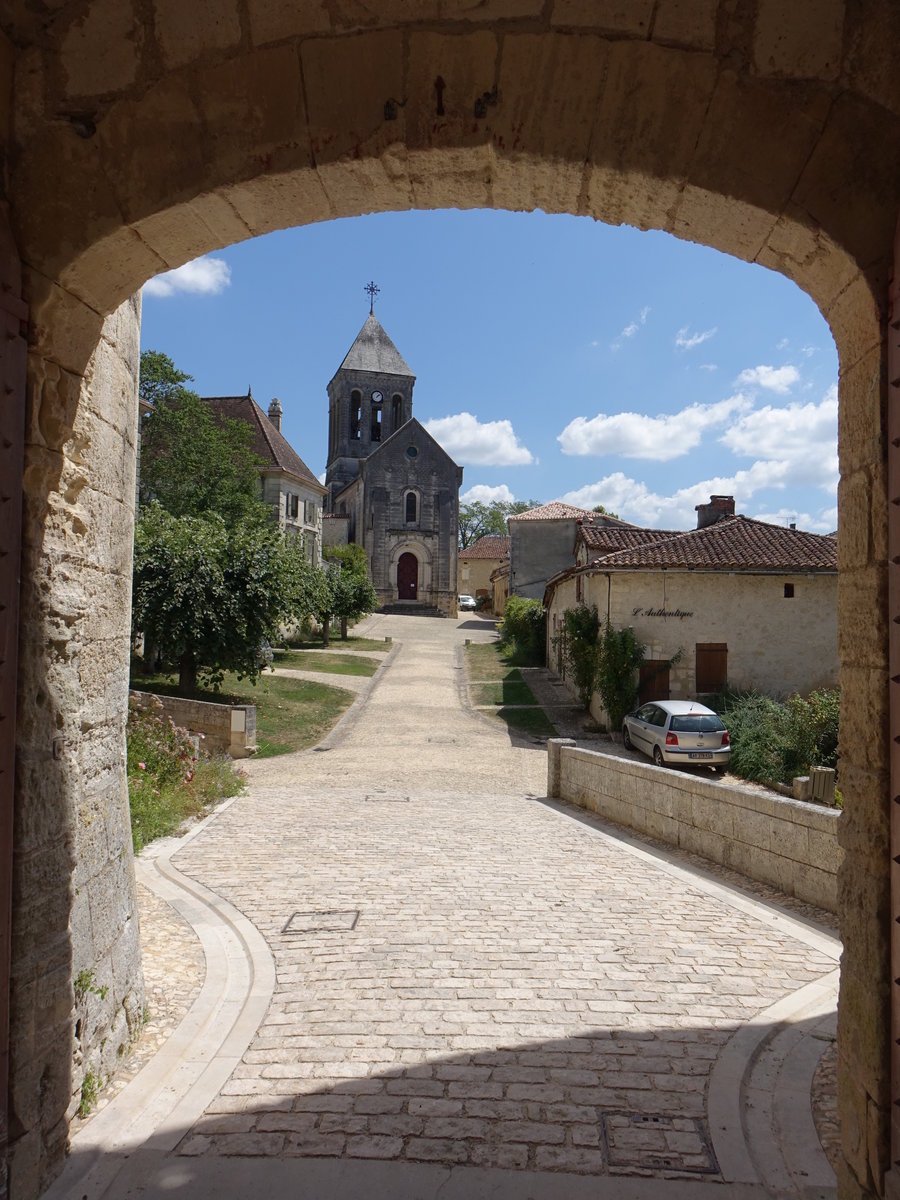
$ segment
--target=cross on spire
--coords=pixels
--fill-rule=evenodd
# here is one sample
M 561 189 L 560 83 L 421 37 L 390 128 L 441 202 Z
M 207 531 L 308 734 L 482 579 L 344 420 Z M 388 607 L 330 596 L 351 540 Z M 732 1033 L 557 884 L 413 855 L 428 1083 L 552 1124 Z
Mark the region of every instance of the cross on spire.
M 370 315 L 372 315 L 374 310 L 374 303 L 376 295 L 380 293 L 380 288 L 372 280 L 364 287 L 364 291 L 370 296 Z

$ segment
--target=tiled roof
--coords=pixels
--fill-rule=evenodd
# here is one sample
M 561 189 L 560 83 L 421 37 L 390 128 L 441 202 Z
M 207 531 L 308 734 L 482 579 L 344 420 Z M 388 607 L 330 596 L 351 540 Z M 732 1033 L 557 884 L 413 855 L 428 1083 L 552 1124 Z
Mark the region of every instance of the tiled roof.
M 208 397 L 203 400 L 220 416 L 242 420 L 250 424 L 254 432 L 253 451 L 266 462 L 268 470 L 278 470 L 295 477 L 323 495 L 328 491 L 318 480 L 283 436 L 275 427 L 249 394 L 244 396 L 226 397 Z
M 484 535 L 465 549 L 461 549 L 458 553 L 459 558 L 478 559 L 494 559 L 501 560 L 509 556 L 510 548 L 510 537 L 501 535 Z
M 588 551 L 598 551 L 607 554 L 657 541 L 667 540 L 681 535 L 679 531 L 645 529 L 628 526 L 596 526 L 585 523 L 577 530 L 576 537 L 581 536 Z
M 357 337 L 344 359 L 339 370 L 352 370 L 414 377 L 413 373 L 377 319 L 371 313 L 367 318 Z
M 663 567 L 701 569 L 750 569 L 804 571 L 837 571 L 837 542 L 835 538 L 769 524 L 741 516 L 723 518 L 706 528 L 671 535 L 667 538 L 638 544 L 597 558 L 593 564 L 602 569 L 622 567 Z
M 591 510 L 587 510 L 566 504 L 560 501 L 554 501 L 520 513 L 511 514 L 509 520 L 544 520 L 582 518 L 587 519 L 592 518 L 596 515 Z

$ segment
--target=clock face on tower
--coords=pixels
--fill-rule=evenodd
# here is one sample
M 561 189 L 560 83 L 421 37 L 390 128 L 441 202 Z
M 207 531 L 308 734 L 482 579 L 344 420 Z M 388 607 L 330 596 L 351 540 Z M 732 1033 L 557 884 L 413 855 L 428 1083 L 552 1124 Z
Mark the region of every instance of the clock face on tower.
M 378 404 L 382 403 L 383 399 L 383 394 L 377 390 L 372 393 L 371 399 L 374 404 Z

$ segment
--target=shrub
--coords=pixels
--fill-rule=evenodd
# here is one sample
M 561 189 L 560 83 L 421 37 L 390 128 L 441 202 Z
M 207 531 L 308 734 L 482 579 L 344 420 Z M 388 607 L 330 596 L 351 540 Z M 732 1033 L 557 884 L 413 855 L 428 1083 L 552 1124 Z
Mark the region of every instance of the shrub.
M 502 642 L 514 645 L 517 656 L 525 663 L 533 665 L 543 665 L 545 656 L 545 632 L 546 622 L 543 607 L 539 600 L 513 596 L 509 596 L 503 618 L 499 626 Z
M 836 767 L 839 706 L 840 697 L 837 689 L 822 689 L 805 698 L 796 695 L 783 702 L 754 692 L 724 696 L 717 707 L 730 731 L 732 747 L 730 769 L 740 777 L 764 783 L 781 782 L 787 784 L 797 775 L 807 774 L 812 765 Z
M 127 768 L 133 844 L 135 853 L 157 838 L 173 833 L 189 817 L 201 814 L 219 800 L 239 793 L 245 788 L 245 781 L 228 759 L 209 757 L 198 752 L 186 731 L 175 726 L 171 719 L 157 715 L 151 710 L 134 707 L 129 712 L 127 731 Z
M 596 606 L 581 605 L 576 608 L 567 610 L 564 615 L 564 650 L 566 661 L 571 669 L 577 693 L 584 708 L 589 709 L 595 688 L 601 660 L 600 624 Z
M 638 641 L 632 627 L 616 630 L 607 622 L 600 643 L 596 687 L 608 716 L 610 729 L 619 730 L 626 715 L 636 707 L 639 684 L 638 671 L 645 659 L 645 647 Z

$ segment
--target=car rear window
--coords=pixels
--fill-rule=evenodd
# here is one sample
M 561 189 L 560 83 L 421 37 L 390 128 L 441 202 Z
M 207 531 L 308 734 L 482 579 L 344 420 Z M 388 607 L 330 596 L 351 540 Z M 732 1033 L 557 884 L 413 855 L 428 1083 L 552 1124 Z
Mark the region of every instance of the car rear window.
M 670 729 L 675 732 L 690 732 L 695 733 L 724 731 L 726 727 L 717 715 L 688 714 L 686 715 L 674 715 L 671 720 Z

